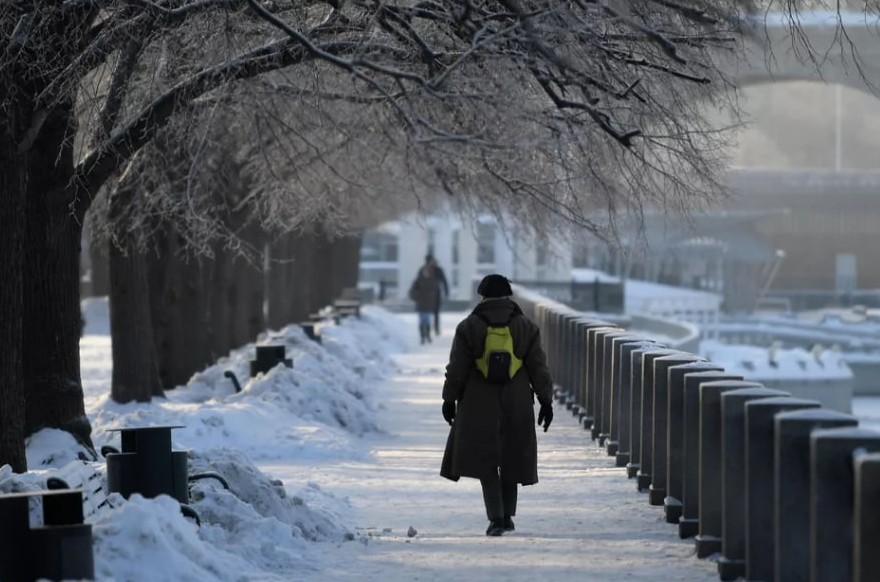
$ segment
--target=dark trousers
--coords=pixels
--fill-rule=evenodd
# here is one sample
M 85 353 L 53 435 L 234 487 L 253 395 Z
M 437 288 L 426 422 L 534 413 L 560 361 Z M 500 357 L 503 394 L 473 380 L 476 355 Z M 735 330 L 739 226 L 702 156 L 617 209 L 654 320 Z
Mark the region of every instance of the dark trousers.
M 513 517 L 516 513 L 518 486 L 516 481 L 512 481 L 506 480 L 503 470 L 500 473 L 493 476 L 485 477 L 480 479 L 487 516 L 489 520 L 501 519 L 506 516 Z

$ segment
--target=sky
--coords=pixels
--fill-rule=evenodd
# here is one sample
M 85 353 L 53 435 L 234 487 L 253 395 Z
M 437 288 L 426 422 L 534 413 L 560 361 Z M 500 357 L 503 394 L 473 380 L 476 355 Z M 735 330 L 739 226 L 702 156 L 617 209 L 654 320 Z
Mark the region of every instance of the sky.
M 440 413 L 442 378 L 453 330 L 463 313 L 443 314 L 443 333 L 428 346 L 419 346 L 415 314 L 393 314 L 374 306 L 364 306 L 362 317 L 322 328 L 323 343 L 311 342 L 296 325 L 259 337 L 257 343 L 284 344 L 294 365 L 246 380 L 254 344 L 244 346 L 153 403 L 118 405 L 109 400 L 111 362 L 106 300 L 85 301 L 86 331 L 81 343 L 83 383 L 95 444 L 120 447 L 116 427 L 181 424 L 173 433 L 173 449 L 189 451 L 190 471 L 217 471 L 230 482 L 228 492 L 213 480 L 198 481 L 191 489 L 190 503 L 200 516 L 201 527 L 180 513 L 178 504 L 167 495 L 152 499 L 111 495 L 110 505 L 87 519 L 93 528 L 96 579 L 104 582 L 275 581 L 447 581 L 500 579 L 519 581 L 717 580 L 716 564 L 695 558 L 692 540 L 679 540 L 676 531 L 598 447 L 559 403 L 549 432 L 539 432 L 539 484 L 521 488 L 515 531 L 496 539 L 484 535 L 487 523 L 478 482 L 467 478 L 455 484 L 438 476 L 448 428 Z M 34 489 L 75 459 L 80 447 L 64 432 L 44 429 L 27 442 L 29 473 L 12 474 L 8 466 L 0 469 L 0 492 Z M 864 400 L 855 411 L 880 423 L 880 403 Z M 222 373 L 231 369 L 244 385 L 239 394 Z M 104 462 L 89 463 L 103 476 Z M 32 522 L 42 519 L 35 507 Z

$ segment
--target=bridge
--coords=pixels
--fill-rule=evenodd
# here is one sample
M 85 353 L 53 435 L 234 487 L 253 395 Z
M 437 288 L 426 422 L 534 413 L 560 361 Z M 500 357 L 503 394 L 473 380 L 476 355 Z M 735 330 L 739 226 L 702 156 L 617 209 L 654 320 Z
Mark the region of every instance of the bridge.
M 732 78 L 742 87 L 757 84 L 790 81 L 811 81 L 838 84 L 874 94 L 880 89 L 880 17 L 860 12 L 804 11 L 794 16 L 779 12 L 771 12 L 753 17 L 753 25 L 742 43 L 738 59 L 731 59 L 726 65 Z

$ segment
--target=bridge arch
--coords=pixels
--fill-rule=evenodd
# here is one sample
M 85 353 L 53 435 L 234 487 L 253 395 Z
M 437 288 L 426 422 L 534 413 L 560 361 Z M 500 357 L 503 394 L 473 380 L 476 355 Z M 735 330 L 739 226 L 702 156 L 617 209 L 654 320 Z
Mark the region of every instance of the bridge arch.
M 842 85 L 877 96 L 880 92 L 880 18 L 859 12 L 827 12 L 802 12 L 796 21 L 801 38 L 794 38 L 791 20 L 783 13 L 767 13 L 761 22 L 756 22 L 743 41 L 743 54 L 724 65 L 730 78 L 742 88 L 751 85 L 791 81 L 809 81 Z M 807 48 L 808 44 L 815 60 L 806 57 Z

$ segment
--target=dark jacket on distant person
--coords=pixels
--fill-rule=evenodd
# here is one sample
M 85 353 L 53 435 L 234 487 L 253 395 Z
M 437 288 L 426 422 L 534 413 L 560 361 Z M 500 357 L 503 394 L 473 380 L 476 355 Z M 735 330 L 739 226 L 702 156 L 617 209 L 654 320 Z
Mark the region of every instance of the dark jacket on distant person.
M 461 477 L 479 478 L 492 474 L 502 465 L 506 474 L 522 485 L 537 484 L 537 443 L 534 398 L 543 403 L 552 403 L 552 381 L 537 325 L 523 315 L 521 308 L 510 298 L 485 299 L 456 327 L 443 391 L 443 400 L 456 400 L 457 410 L 441 464 L 441 476 L 456 481 Z M 523 361 L 523 366 L 509 382 L 504 384 L 489 384 L 476 367 L 476 360 L 482 356 L 488 326 L 481 316 L 496 326 L 508 322 L 516 356 Z
M 415 311 L 421 313 L 433 313 L 438 300 L 439 288 L 436 278 L 432 269 L 426 265 L 421 267 L 415 279 L 411 285 L 408 295 L 411 300 L 415 302 Z

